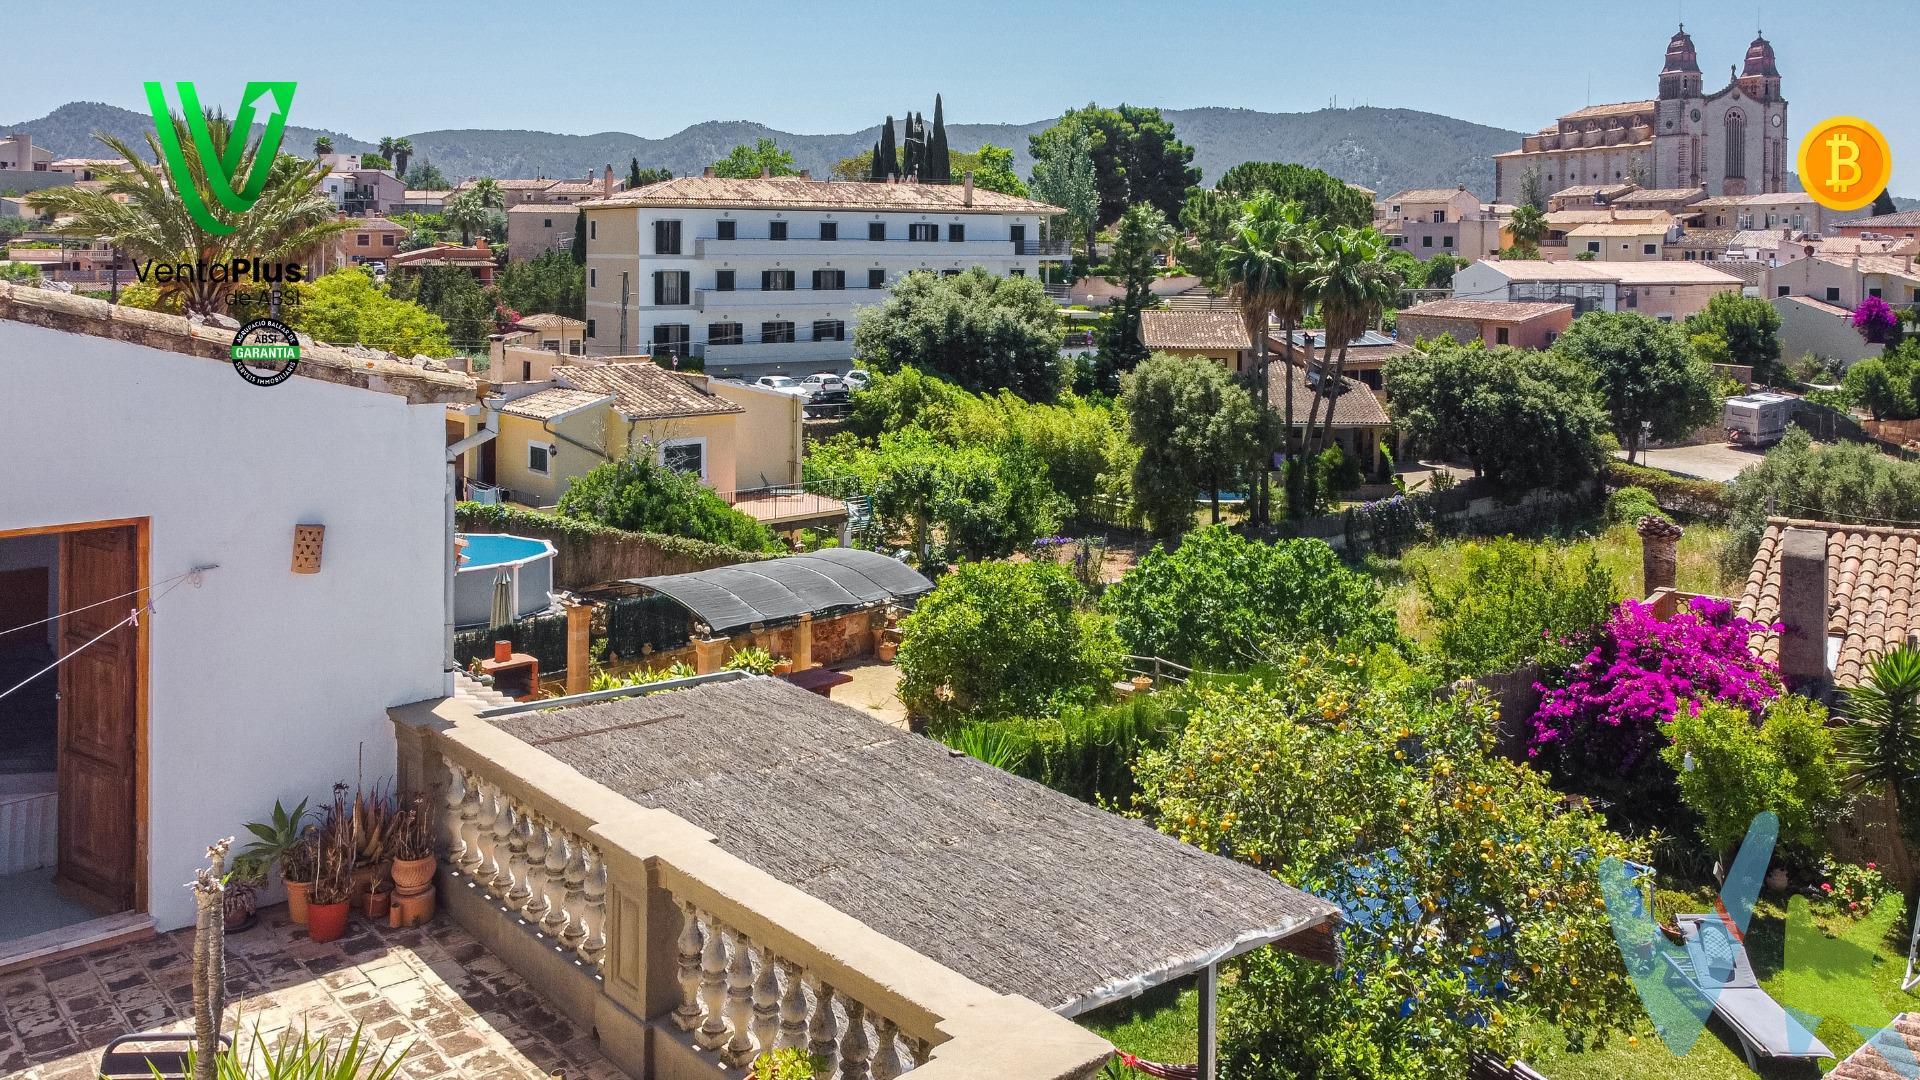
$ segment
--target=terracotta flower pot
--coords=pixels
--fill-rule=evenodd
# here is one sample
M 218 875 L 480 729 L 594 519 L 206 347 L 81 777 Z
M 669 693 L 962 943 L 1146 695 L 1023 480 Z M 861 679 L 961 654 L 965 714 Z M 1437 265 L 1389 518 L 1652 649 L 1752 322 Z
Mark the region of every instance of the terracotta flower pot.
M 311 940 L 318 942 L 331 942 L 342 937 L 346 929 L 350 905 L 345 901 L 331 904 L 308 903 L 307 920 Z
M 309 920 L 309 900 L 310 882 L 286 880 L 284 884 L 287 896 L 288 914 L 291 921 L 297 924 L 306 925 Z
M 1145 691 L 1150 689 L 1153 685 L 1153 681 L 1151 677 L 1142 675 L 1133 677 L 1131 681 L 1133 686 L 1136 691 Z
M 349 903 L 352 908 L 360 911 L 364 914 L 369 912 L 367 900 L 374 883 L 385 875 L 385 867 L 379 864 L 368 864 L 355 867 L 353 874 Z
M 772 669 L 772 674 L 777 675 L 786 675 L 792 673 L 794 667 L 793 662 L 789 659 L 783 659 L 776 662 Z
M 897 654 L 898 645 L 888 641 L 882 641 L 876 649 L 877 658 L 883 662 L 892 662 Z
M 387 918 L 392 897 L 391 889 L 383 891 L 376 889 L 367 893 L 365 911 L 368 918 L 372 920 L 383 920 Z
M 395 859 L 390 866 L 390 874 L 397 891 L 409 891 L 416 890 L 431 883 L 434 877 L 436 860 L 432 855 L 422 858 L 409 860 Z
M 1790 887 L 1790 879 L 1785 870 L 1779 867 L 1774 867 L 1767 875 L 1765 881 L 1767 888 L 1774 892 L 1784 892 Z

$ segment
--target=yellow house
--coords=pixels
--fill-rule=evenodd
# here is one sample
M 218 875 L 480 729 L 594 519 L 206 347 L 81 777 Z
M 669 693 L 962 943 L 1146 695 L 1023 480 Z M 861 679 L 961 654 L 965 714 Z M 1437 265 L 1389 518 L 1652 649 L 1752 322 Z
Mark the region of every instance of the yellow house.
M 555 366 L 546 381 L 495 386 L 506 400 L 499 410 L 499 433 L 462 472 L 503 490 L 506 501 L 540 509 L 555 506 L 574 479 L 609 461 L 640 452 L 671 468 L 694 473 L 726 501 L 778 531 L 835 527 L 847 518 L 844 503 L 800 491 L 804 404 L 798 397 L 735 382 L 712 380 L 703 374 L 670 371 L 645 358 L 621 357 L 579 366 Z

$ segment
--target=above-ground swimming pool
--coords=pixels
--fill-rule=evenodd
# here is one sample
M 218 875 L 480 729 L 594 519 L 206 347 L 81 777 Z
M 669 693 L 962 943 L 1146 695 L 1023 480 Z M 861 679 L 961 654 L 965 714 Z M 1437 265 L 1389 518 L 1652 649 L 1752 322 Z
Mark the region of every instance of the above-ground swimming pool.
M 508 578 L 513 615 L 518 619 L 548 609 L 548 593 L 552 590 L 555 547 L 547 540 L 512 535 L 461 533 L 456 536 L 466 544 L 458 549 L 462 557 L 456 570 L 455 591 L 455 625 L 462 627 L 488 626 L 491 622 L 496 580 L 504 575 Z

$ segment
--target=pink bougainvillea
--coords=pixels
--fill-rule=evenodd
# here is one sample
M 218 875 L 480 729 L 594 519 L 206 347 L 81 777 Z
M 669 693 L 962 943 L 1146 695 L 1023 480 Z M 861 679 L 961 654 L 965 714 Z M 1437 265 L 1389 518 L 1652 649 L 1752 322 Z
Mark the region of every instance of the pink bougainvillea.
M 1779 692 L 1776 667 L 1757 657 L 1747 642 L 1752 633 L 1770 628 L 1735 616 L 1727 602 L 1697 596 L 1668 619 L 1657 618 L 1648 605 L 1628 599 L 1618 606 L 1587 655 L 1555 686 L 1538 686 L 1545 696 L 1534 715 L 1529 755 L 1571 757 L 1580 765 L 1626 773 L 1659 744 L 1661 728 L 1683 708 L 1697 712 L 1699 699 L 1716 700 L 1757 712 Z
M 1897 317 L 1890 305 L 1882 298 L 1869 295 L 1857 306 L 1852 317 L 1852 325 L 1868 343 L 1885 345 L 1897 323 Z

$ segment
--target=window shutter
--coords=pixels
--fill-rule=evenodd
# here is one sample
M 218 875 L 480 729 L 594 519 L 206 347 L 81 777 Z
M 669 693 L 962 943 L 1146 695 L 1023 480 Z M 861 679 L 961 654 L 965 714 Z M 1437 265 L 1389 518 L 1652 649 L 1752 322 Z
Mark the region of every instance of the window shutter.
M 654 272 L 654 305 L 659 306 L 664 304 L 665 286 L 665 272 Z

